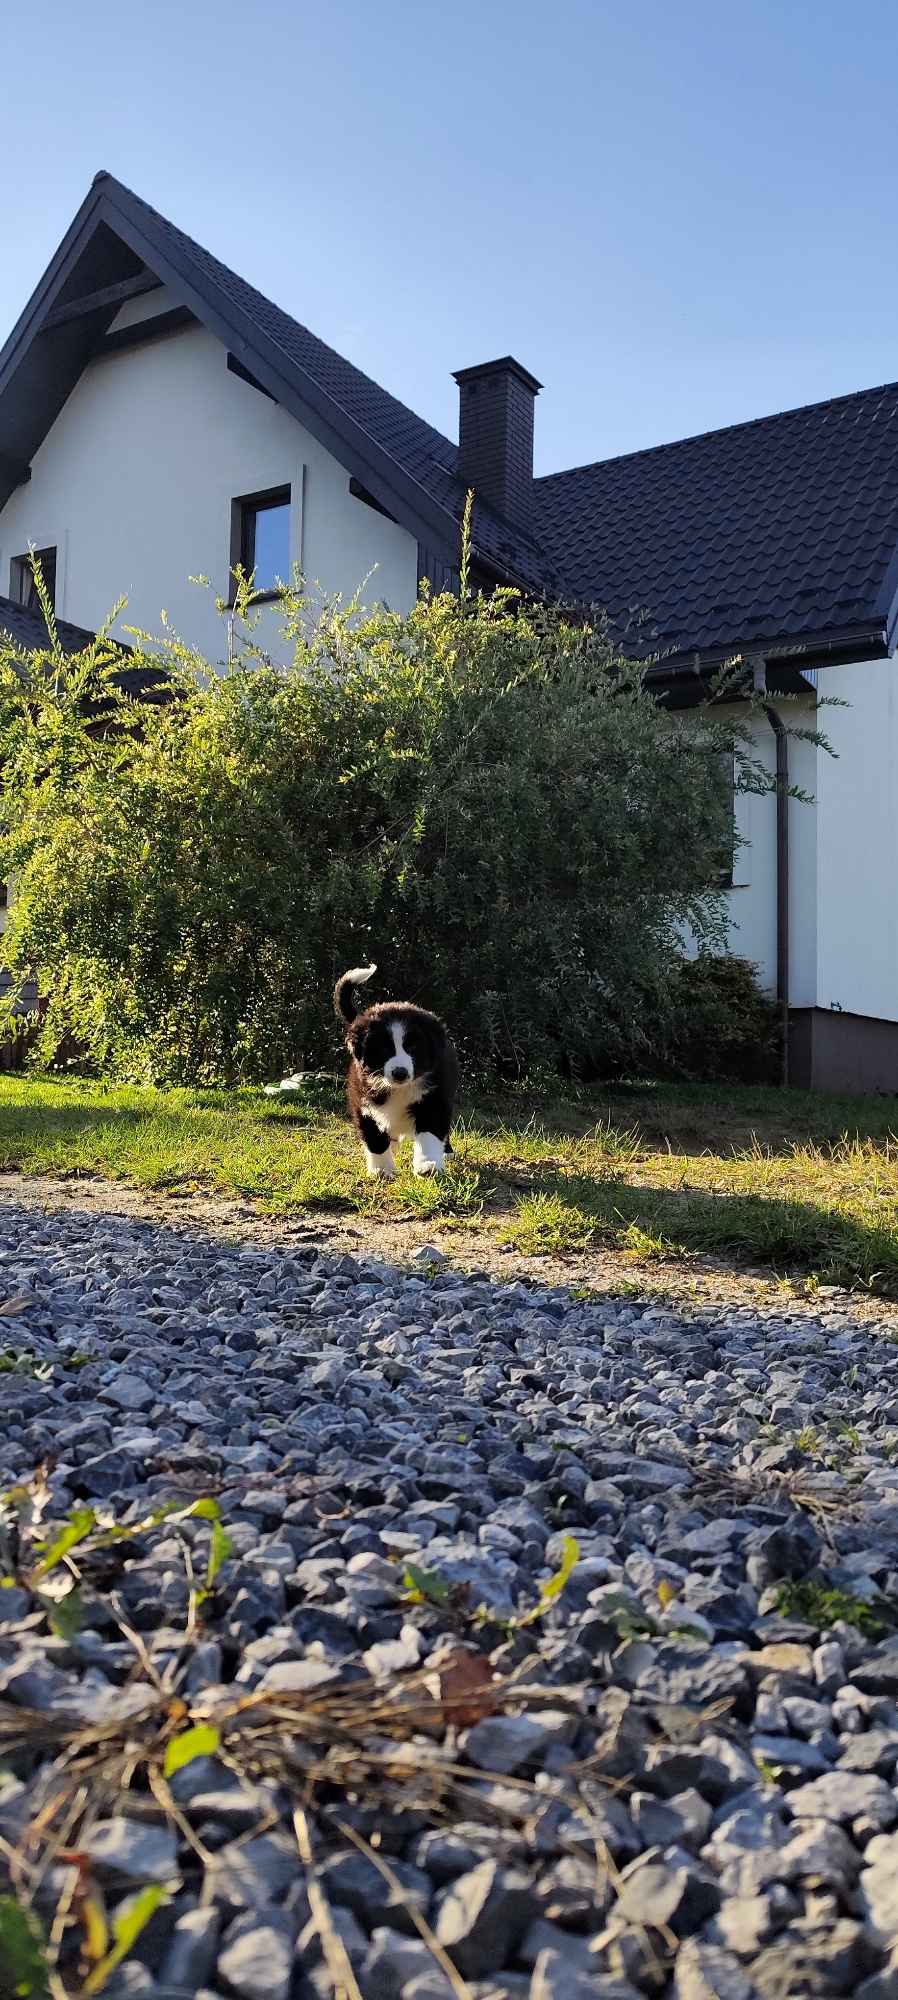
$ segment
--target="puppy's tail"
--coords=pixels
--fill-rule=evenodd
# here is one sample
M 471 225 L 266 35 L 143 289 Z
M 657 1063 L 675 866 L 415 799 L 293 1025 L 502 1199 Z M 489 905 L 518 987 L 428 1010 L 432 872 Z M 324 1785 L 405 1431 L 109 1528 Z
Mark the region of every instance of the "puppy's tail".
M 376 965 L 372 964 L 365 967 L 356 967 L 349 970 L 338 980 L 334 992 L 334 1007 L 337 1018 L 349 1023 L 354 1020 L 359 1010 L 355 1003 L 354 988 L 363 985 L 372 978 L 377 969 Z

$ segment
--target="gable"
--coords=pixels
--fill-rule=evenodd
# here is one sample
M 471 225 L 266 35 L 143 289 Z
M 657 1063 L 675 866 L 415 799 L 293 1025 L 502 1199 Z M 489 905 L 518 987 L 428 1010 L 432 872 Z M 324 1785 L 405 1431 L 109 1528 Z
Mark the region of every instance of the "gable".
M 238 365 L 326 448 L 384 509 L 444 566 L 457 563 L 464 488 L 457 474 L 457 450 L 453 444 L 106 173 L 99 176 L 0 357 L 0 505 L 27 474 L 28 464 L 88 362 L 125 331 L 114 322 L 129 298 L 163 283 L 179 311 L 190 313 L 221 341 Z M 493 574 L 542 588 L 538 550 L 481 504 L 475 506 L 474 551 Z
M 62 616 L 96 630 L 123 593 L 128 599 L 124 623 L 155 633 L 164 609 L 174 627 L 215 661 L 227 648 L 227 626 L 215 607 L 215 597 L 228 598 L 232 559 L 232 508 L 245 496 L 281 490 L 289 495 L 289 560 L 323 596 L 364 586 L 365 601 L 385 600 L 398 610 L 410 609 L 417 595 L 418 545 L 405 529 L 353 495 L 349 475 L 302 424 L 228 368 L 228 353 L 214 334 L 194 320 L 154 339 L 143 336 L 166 326 L 171 304 L 161 292 L 146 323 L 136 316 L 149 301 L 131 301 L 114 333 L 141 332 L 140 341 L 91 358 L 33 458 L 31 479 L 14 492 L 0 513 L 0 589 L 9 589 L 11 563 L 32 544 L 57 548 L 57 608 Z M 287 657 L 278 608 L 267 606 L 258 637 L 275 657 Z M 196 577 L 207 577 L 210 588 L 197 587 Z
M 151 290 L 129 298 L 117 309 L 108 330 L 108 336 L 139 327 L 147 327 L 150 331 L 152 321 L 161 319 L 180 306 L 181 302 L 171 287 L 160 283 Z
M 477 580 L 514 582 L 530 593 L 609 611 L 614 639 L 640 656 L 709 666 L 739 650 L 813 663 L 891 653 L 898 629 L 898 384 L 534 481 L 532 521 L 525 531 L 475 499 L 472 554 Z M 456 569 L 465 492 L 455 445 L 109 175 L 100 174 L 0 357 L 0 505 L 27 480 L 35 454 L 87 366 L 102 353 L 125 349 L 142 314 L 157 317 L 172 333 L 194 320 L 221 343 L 235 374 L 292 416 L 390 520 L 418 542 L 418 570 L 443 587 Z

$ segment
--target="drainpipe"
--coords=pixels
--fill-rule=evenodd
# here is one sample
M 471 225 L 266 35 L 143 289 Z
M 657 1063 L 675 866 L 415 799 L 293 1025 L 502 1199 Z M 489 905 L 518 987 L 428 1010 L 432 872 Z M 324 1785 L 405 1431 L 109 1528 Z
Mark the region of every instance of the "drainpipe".
M 781 1059 L 781 1086 L 788 1087 L 789 1082 L 790 900 L 789 849 L 789 779 L 788 732 L 777 709 L 765 700 L 764 710 L 775 736 L 776 748 L 776 988 L 781 1017 L 782 1052 Z M 766 695 L 766 662 L 756 659 L 753 663 L 753 683 L 756 694 Z

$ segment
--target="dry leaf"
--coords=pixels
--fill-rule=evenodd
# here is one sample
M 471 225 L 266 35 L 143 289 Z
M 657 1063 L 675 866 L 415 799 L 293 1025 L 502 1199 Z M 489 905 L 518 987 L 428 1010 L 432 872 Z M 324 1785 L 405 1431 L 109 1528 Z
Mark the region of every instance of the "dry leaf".
M 0 1302 L 0 1317 L 12 1318 L 19 1316 L 37 1303 L 35 1296 L 31 1294 L 19 1294 Z
M 482 1654 L 463 1648 L 458 1648 L 439 1664 L 440 1699 L 446 1713 L 446 1720 L 460 1727 L 471 1726 L 494 1709 L 496 1701 L 485 1691 L 493 1684 L 494 1676 L 488 1662 Z

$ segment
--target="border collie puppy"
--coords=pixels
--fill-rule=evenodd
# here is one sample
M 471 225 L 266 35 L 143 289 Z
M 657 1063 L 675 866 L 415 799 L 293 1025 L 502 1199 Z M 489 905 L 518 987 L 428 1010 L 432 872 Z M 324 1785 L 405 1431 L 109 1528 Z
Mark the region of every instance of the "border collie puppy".
M 346 1042 L 351 1058 L 347 1082 L 349 1114 L 362 1143 L 369 1175 L 391 1178 L 398 1172 L 392 1148 L 404 1136 L 413 1138 L 413 1170 L 417 1176 L 442 1172 L 449 1142 L 457 1080 L 457 1056 L 442 1022 L 433 1014 L 413 1004 L 386 1002 L 358 1012 L 353 989 L 366 983 L 378 969 L 373 965 L 349 970 L 337 982 L 333 999 L 338 1019 L 347 1024 Z

